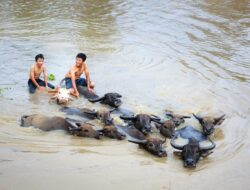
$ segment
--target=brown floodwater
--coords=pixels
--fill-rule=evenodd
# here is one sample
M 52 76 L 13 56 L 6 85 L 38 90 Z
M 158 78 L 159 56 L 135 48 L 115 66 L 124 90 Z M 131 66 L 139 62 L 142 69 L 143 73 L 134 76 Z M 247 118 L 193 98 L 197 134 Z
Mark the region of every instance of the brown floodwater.
M 0 0 L 0 7 L 0 109 L 0 190 L 59 189 L 167 189 L 175 190 L 190 189 L 216 189 L 221 190 L 249 189 L 250 181 L 250 129 L 250 62 L 250 4 L 248 0 L 211 0 L 163 1 L 81 0 L 72 1 L 66 0 L 46 0 L 42 1 L 32 0 Z M 216 116 L 225 113 L 226 119 L 213 136 L 217 146 L 213 154 L 199 162 L 195 169 L 185 169 L 181 160 L 176 157 L 168 141 L 166 147 L 168 158 L 157 158 L 128 142 L 106 139 L 98 141 L 93 139 L 79 138 L 68 135 L 62 131 L 45 132 L 32 128 L 20 128 L 20 119 L 21 115 L 34 113 L 52 116 L 66 116 L 60 110 L 58 105 L 48 102 L 49 97 L 46 93 L 30 95 L 27 88 L 29 68 L 34 62 L 34 56 L 39 53 L 44 53 L 48 73 L 52 73 L 57 77 L 53 84 L 58 84 L 73 63 L 78 52 L 85 52 L 92 80 L 96 83 L 96 90 L 98 94 L 114 91 L 123 95 L 123 107 L 132 110 L 136 113 L 152 113 L 164 117 L 164 110 L 168 109 L 183 114 L 198 113 L 202 115 Z M 69 106 L 98 108 L 103 107 L 99 104 L 94 105 L 81 98 L 69 104 Z M 200 129 L 198 122 L 192 118 L 185 122 Z

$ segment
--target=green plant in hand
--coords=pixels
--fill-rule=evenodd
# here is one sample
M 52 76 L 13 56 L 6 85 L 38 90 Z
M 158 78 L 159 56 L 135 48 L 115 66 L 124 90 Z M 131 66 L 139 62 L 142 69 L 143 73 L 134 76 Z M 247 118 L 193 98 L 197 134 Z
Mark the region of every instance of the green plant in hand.
M 49 74 L 47 78 L 49 78 L 47 79 L 51 81 L 55 80 L 55 75 L 51 74 Z

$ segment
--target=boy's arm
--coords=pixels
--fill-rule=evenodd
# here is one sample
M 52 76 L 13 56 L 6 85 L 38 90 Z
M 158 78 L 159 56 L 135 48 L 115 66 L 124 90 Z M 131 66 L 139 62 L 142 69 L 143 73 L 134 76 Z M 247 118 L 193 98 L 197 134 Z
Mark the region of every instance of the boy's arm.
M 36 85 L 38 89 L 40 88 L 39 84 L 36 82 L 34 72 L 34 67 L 31 67 L 30 70 L 30 78 L 32 82 Z
M 45 85 L 46 89 L 48 87 L 47 78 L 46 67 L 44 65 L 43 72 Z
M 92 89 L 90 87 L 90 76 L 87 65 L 85 65 L 85 74 L 87 85 L 88 90 L 92 92 Z
M 74 91 L 76 96 L 78 97 L 79 95 L 79 93 L 76 87 L 75 78 L 75 73 L 74 68 L 73 66 L 70 70 L 71 79 L 73 88 Z

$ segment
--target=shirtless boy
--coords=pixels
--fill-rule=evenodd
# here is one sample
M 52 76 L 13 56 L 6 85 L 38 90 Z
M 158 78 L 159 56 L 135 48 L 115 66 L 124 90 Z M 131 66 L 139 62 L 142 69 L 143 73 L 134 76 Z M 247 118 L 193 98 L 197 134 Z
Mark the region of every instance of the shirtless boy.
M 36 63 L 35 64 L 31 66 L 30 71 L 28 83 L 29 88 L 29 92 L 33 94 L 34 92 L 35 94 L 36 89 L 41 90 L 42 90 L 48 87 L 54 89 L 55 87 L 51 84 L 47 82 L 47 78 L 46 67 L 44 63 L 44 58 L 43 54 L 39 54 L 35 56 L 35 59 Z M 39 78 L 43 71 L 44 81 Z
M 90 92 L 94 93 L 94 84 L 90 82 L 90 77 L 87 65 L 85 62 L 85 61 L 87 57 L 84 53 L 78 53 L 76 57 L 76 61 L 74 65 L 72 66 L 68 72 L 65 77 L 66 88 L 69 89 L 71 89 L 73 94 L 78 97 L 79 97 L 79 93 L 77 89 L 77 87 L 78 85 L 87 87 L 87 88 Z M 83 73 L 84 72 L 86 79 L 80 77 Z

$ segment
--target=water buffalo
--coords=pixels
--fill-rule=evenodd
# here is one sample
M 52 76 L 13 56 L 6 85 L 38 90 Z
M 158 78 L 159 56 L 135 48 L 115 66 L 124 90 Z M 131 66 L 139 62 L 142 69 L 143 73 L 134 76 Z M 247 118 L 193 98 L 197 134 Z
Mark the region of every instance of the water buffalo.
M 221 116 L 216 118 L 210 117 L 200 117 L 194 114 L 192 115 L 198 120 L 202 127 L 203 131 L 203 132 L 205 135 L 209 135 L 213 133 L 216 125 L 218 125 L 222 124 L 222 123 L 225 119 L 225 114 L 224 114 Z
M 198 162 L 201 157 L 205 157 L 212 153 L 211 150 L 215 148 L 215 143 L 202 134 L 202 133 L 190 126 L 186 126 L 186 127 L 176 131 L 176 134 L 172 139 L 170 143 L 175 149 L 181 150 L 181 152 L 175 152 L 175 154 L 179 155 L 182 159 L 184 162 L 184 167 L 190 167 L 188 168 L 196 167 L 197 162 Z M 188 142 L 185 144 L 178 144 L 176 141 L 179 137 L 187 140 Z M 211 144 L 206 146 L 200 143 L 204 141 L 207 141 Z
M 159 117 L 152 115 L 142 114 L 138 114 L 134 116 L 127 116 L 123 115 L 119 117 L 124 120 L 128 120 L 132 122 L 134 126 L 144 134 L 146 135 L 151 132 L 152 127 L 151 125 L 151 121 L 157 122 L 158 120 L 158 123 L 161 119 Z
M 90 99 L 95 99 L 99 97 L 98 95 L 89 91 L 88 91 L 87 87 L 79 86 L 77 86 L 77 91 L 78 89 L 79 94 L 83 95 L 85 98 Z
M 56 130 L 61 129 L 69 132 L 73 134 L 79 134 L 78 136 L 97 138 L 101 138 L 102 132 L 94 129 L 92 125 L 88 124 L 78 121 L 67 118 L 57 117 L 59 116 L 49 117 L 43 115 L 36 114 L 32 115 L 26 115 L 21 117 L 21 126 L 23 127 L 27 127 L 32 126 L 41 130 L 46 131 Z
M 186 121 L 185 120 L 185 119 L 190 118 L 192 117 L 183 115 L 175 114 L 171 111 L 166 110 L 166 115 L 170 117 L 170 119 L 174 122 L 176 127 L 177 127 Z
M 173 120 L 168 120 L 164 122 L 162 122 L 160 121 L 155 123 L 156 128 L 159 129 L 160 133 L 164 136 L 171 139 L 175 134 L 175 130 L 176 126 Z
M 146 138 L 144 134 L 136 128 L 135 127 L 134 125 L 129 125 L 129 124 L 124 126 L 120 125 L 116 125 L 117 128 L 121 131 L 125 133 L 128 139 L 132 140 L 134 139 L 141 140 L 145 140 L 145 138 Z
M 36 128 L 38 128 L 44 131 L 56 130 L 59 129 L 68 130 L 69 123 L 68 125 L 68 123 L 64 118 L 55 116 L 53 117 L 49 117 L 42 115 L 36 114 L 32 114 L 34 115 L 25 115 L 21 117 L 21 126 L 23 127 L 27 127 L 32 126 Z
M 78 85 L 77 88 L 77 89 L 79 93 L 80 94 L 84 96 L 85 98 L 90 99 L 88 98 L 92 98 L 94 99 L 100 97 L 94 93 L 90 92 L 87 87 L 82 86 Z M 63 84 L 66 79 L 64 78 L 60 81 L 60 85 L 58 86 L 64 86 Z
M 73 98 L 69 95 L 71 95 L 71 91 L 67 89 L 63 88 L 59 88 L 58 90 L 50 90 L 49 93 L 53 93 L 55 94 L 51 97 L 50 101 L 52 100 L 56 100 L 57 104 L 62 105 L 64 105 L 68 103 L 68 102 L 73 100 Z
M 69 133 L 76 136 L 85 137 L 90 137 L 98 139 L 100 139 L 101 136 L 103 136 L 103 132 L 100 130 L 95 130 L 94 127 L 96 127 L 92 124 L 87 122 L 80 122 L 72 119 L 66 118 L 67 122 L 71 125 L 68 127 Z
M 111 116 L 111 111 L 112 113 L 115 109 L 108 110 L 102 109 L 97 111 L 88 109 L 86 108 L 82 109 L 81 108 L 82 113 L 89 118 L 94 119 L 98 119 L 103 123 L 105 124 L 103 125 L 112 125 L 113 123 L 113 118 Z
M 104 136 L 114 139 L 122 140 L 126 138 L 126 135 L 119 131 L 116 125 L 106 125 L 99 131 L 103 132 Z
M 150 137 L 143 140 L 127 140 L 130 142 L 137 144 L 142 148 L 151 153 L 154 155 L 158 156 L 159 157 L 166 157 L 167 155 L 167 153 L 163 146 L 166 142 L 166 138 L 165 140 L 158 139 L 160 138 L 154 138 Z
M 114 138 L 119 140 L 123 140 L 126 136 L 126 135 L 119 131 L 114 122 L 112 117 L 111 116 L 111 112 L 112 112 L 116 109 L 106 110 L 99 110 L 97 111 L 88 109 L 84 108 L 86 109 L 82 109 L 83 112 L 87 117 L 95 119 L 95 118 L 100 120 L 104 125 L 103 129 L 101 131 L 103 132 L 104 136 L 111 138 Z
M 89 101 L 94 103 L 95 102 L 99 102 L 99 101 L 103 104 L 105 104 L 115 108 L 118 108 L 122 103 L 121 99 L 119 99 L 123 96 L 117 93 L 106 93 L 104 96 L 95 98 L 90 98 L 88 99 Z
M 102 131 L 104 135 L 105 136 L 111 138 L 115 138 L 119 140 L 121 140 L 125 138 L 126 136 L 117 129 L 117 125 L 113 122 L 113 118 L 111 116 L 111 111 L 112 113 L 115 109 L 108 110 L 106 109 L 102 109 L 97 111 L 86 108 L 78 109 L 80 108 L 74 108 L 64 107 L 60 110 L 69 114 L 76 114 L 82 116 L 84 116 L 90 119 L 99 119 L 104 125 L 103 129 L 99 131 Z

